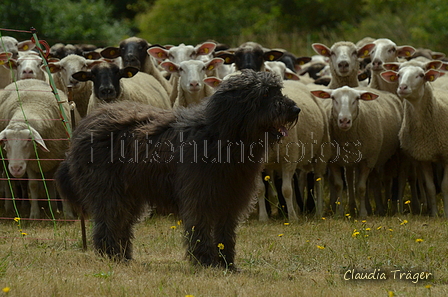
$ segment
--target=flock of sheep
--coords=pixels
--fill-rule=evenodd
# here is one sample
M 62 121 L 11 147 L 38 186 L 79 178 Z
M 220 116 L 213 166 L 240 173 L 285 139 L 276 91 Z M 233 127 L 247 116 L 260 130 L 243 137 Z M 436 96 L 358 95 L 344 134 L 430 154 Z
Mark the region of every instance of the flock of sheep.
M 268 49 L 254 42 L 247 42 L 234 49 L 210 41 L 198 45 L 152 46 L 144 39 L 133 37 L 123 40 L 118 47 L 97 48 L 90 46 L 55 44 L 46 55 L 47 60 L 43 60 L 30 40 L 19 42 L 13 37 L 3 36 L 0 41 L 0 86 L 0 136 L 2 158 L 5 164 L 0 192 L 7 198 L 22 196 L 31 198 L 30 219 L 42 218 L 39 202 L 48 193 L 49 200 L 56 201 L 57 192 L 51 182 L 43 184 L 42 179 L 51 180 L 69 145 L 67 122 L 61 120 L 61 114 L 66 114 L 65 120 L 77 122 L 101 104 L 123 100 L 139 101 L 163 109 L 186 108 L 212 95 L 222 80 L 247 68 L 257 71 L 270 71 L 284 78 L 284 94 L 295 101 L 302 110 L 297 125 L 290 129 L 277 145 L 267 147 L 264 162 L 264 173 L 260 175 L 258 198 L 259 220 L 266 220 L 277 211 L 278 201 L 273 200 L 276 190 L 285 201 L 288 218 L 294 220 L 307 204 L 313 206 L 318 217 L 329 214 L 343 216 L 346 212 L 363 217 L 373 214 L 384 215 L 393 211 L 403 212 L 404 191 L 407 184 L 411 190 L 410 208 L 413 213 L 448 216 L 448 174 L 444 174 L 448 159 L 448 144 L 444 120 L 448 115 L 448 90 L 443 76 L 447 67 L 443 54 L 409 46 L 398 46 L 389 39 L 365 39 L 355 43 L 341 40 L 331 46 L 315 43 L 313 48 L 317 55 L 312 57 L 297 57 L 282 49 Z M 76 217 L 69 205 L 62 203 L 63 214 L 67 219 Z M 438 211 L 437 190 L 442 190 L 444 211 Z M 5 199 L 5 212 L 11 214 L 15 211 L 10 199 Z M 56 100 L 49 78 L 51 74 L 61 101 Z M 330 199 L 324 199 L 324 189 L 328 189 Z M 52 203 L 54 210 L 62 206 Z M 273 184 L 267 186 L 264 179 Z

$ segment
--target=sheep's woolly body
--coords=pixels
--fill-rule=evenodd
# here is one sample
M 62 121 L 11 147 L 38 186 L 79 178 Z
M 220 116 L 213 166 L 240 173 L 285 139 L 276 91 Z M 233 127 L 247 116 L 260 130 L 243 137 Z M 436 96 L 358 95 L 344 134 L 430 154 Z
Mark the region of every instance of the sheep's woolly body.
M 87 113 L 89 99 L 92 93 L 93 85 L 92 81 L 85 82 L 80 82 L 78 87 L 73 88 L 72 91 L 73 96 L 72 100 L 76 103 L 76 107 L 81 117 L 84 117 Z M 54 73 L 53 77 L 56 87 L 61 90 L 68 95 L 68 90 L 67 86 L 63 83 L 62 78 L 60 73 Z
M 178 90 L 176 99 L 175 99 L 173 107 L 182 106 L 186 106 L 184 107 L 194 104 L 199 104 L 202 99 L 210 96 L 213 95 L 214 91 L 211 87 L 205 84 L 203 84 L 203 88 L 193 96 L 192 94 L 184 91 L 179 84 L 180 84 L 180 80 L 179 79 L 179 83 L 176 89 L 177 90 Z
M 157 107 L 170 110 L 171 106 L 169 98 L 165 91 L 154 77 L 144 72 L 139 72 L 133 77 L 120 79 L 120 95 L 113 101 L 120 101 L 127 100 L 144 103 Z M 102 102 L 93 92 L 90 98 L 87 112 L 88 114 Z
M 424 94 L 416 106 L 405 99 L 404 108 L 404 117 L 402 126 L 399 135 L 402 148 L 410 155 L 418 161 L 444 162 L 448 163 L 448 142 L 446 136 L 448 132 L 448 125 L 445 120 L 448 116 L 448 95 L 445 90 L 437 89 L 433 90 L 429 83 L 425 83 Z
M 172 90 L 173 87 L 165 77 L 163 77 L 162 72 L 156 67 L 156 63 L 155 59 L 148 55 L 142 68 L 140 71 L 148 74 L 152 75 L 155 80 L 158 81 L 165 91 L 168 96 L 171 94 Z
M 324 176 L 326 169 L 326 163 L 330 155 L 330 142 L 328 128 L 328 120 L 323 106 L 321 101 L 310 94 L 306 86 L 300 82 L 294 81 L 284 81 L 284 88 L 281 92 L 294 101 L 300 107 L 301 111 L 297 124 L 288 131 L 288 136 L 283 137 L 280 143 L 269 150 L 269 155 L 265 167 L 266 172 L 275 171 L 282 175 L 283 181 L 282 191 L 287 203 L 288 211 L 288 215 L 290 219 L 297 219 L 297 215 L 294 209 L 292 201 L 292 178 L 296 168 L 307 172 L 314 171 L 316 178 L 320 178 Z M 260 195 L 261 210 L 259 214 L 259 220 L 267 220 L 267 214 L 262 206 L 264 205 L 264 195 Z M 321 217 L 323 205 L 321 193 L 317 193 L 317 215 Z
M 340 148 L 340 151 L 333 150 L 333 155 L 330 161 L 341 166 L 354 165 L 361 160 L 366 160 L 368 167 L 372 169 L 380 167 L 395 153 L 399 146 L 398 132 L 400 129 L 403 116 L 403 110 L 402 103 L 397 96 L 390 93 L 372 89 L 367 87 L 358 87 L 357 90 L 368 90 L 380 95 L 376 100 L 368 101 L 359 100 L 359 108 L 357 118 L 353 120 L 352 126 L 349 131 L 344 131 L 339 128 L 337 123 L 338 119 L 333 116 L 330 108 L 329 113 L 330 137 L 339 144 L 334 149 Z

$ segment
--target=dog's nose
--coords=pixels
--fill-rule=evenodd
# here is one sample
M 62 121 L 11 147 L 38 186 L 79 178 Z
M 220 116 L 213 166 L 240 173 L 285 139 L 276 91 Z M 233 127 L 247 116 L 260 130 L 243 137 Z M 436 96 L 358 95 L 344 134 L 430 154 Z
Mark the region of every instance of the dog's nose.
M 302 110 L 298 107 L 296 105 L 293 109 L 294 112 L 298 114 L 300 114 L 298 113 Z

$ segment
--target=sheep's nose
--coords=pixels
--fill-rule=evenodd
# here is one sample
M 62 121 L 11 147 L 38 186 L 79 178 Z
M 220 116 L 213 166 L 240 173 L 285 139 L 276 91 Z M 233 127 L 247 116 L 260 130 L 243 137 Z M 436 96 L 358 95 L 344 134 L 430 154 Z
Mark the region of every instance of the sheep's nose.
M 341 68 L 347 68 L 349 65 L 350 64 L 346 61 L 342 61 L 338 63 L 338 67 Z

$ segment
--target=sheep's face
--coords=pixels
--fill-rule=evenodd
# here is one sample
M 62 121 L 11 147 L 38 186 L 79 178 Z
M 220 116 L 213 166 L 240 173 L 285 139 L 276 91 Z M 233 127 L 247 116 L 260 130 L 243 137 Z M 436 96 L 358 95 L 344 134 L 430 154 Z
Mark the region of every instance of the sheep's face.
M 8 169 L 11 175 L 17 178 L 24 176 L 26 172 L 28 160 L 33 156 L 35 156 L 34 151 L 34 147 L 33 142 L 30 140 L 35 138 L 37 146 L 48 152 L 48 151 L 39 133 L 35 129 L 31 128 L 33 134 L 32 137 L 28 128 L 19 130 L 11 129 L 7 128 L 0 133 L 0 140 L 3 144 L 3 149 L 6 153 L 9 160 Z
M 395 43 L 388 39 L 378 39 L 373 42 L 375 46 L 370 53 L 372 67 L 371 68 L 372 71 L 384 71 L 383 65 L 384 63 L 395 62 L 397 61 L 397 47 Z
M 95 61 L 86 59 L 78 55 L 70 55 L 57 62 L 49 63 L 49 66 L 52 73 L 59 72 L 64 85 L 68 87 L 72 87 L 75 90 L 80 89 L 84 84 L 72 77 L 73 74 L 80 71 L 86 71 L 95 65 L 102 62 L 98 60 Z
M 419 98 L 423 94 L 419 94 L 418 90 L 421 90 L 424 83 L 426 82 L 425 77 L 425 71 L 421 67 L 409 65 L 400 69 L 397 75 L 398 79 L 398 83 L 397 94 L 402 98 L 407 99 L 411 101 L 413 100 L 413 94 L 417 94 Z
M 149 46 L 148 42 L 140 38 L 132 37 L 122 41 L 120 44 L 120 54 L 122 58 L 123 63 L 123 67 L 134 67 L 140 70 L 145 63 L 148 56 L 147 50 Z
M 2 36 L 4 37 L 0 37 L 0 52 L 9 52 L 12 54 L 12 58 L 14 58 L 14 59 L 18 57 L 18 43 L 17 39 L 14 38 L 9 36 Z
M 240 47 L 234 54 L 235 56 L 235 64 L 238 70 L 247 69 L 251 69 L 255 71 L 260 71 L 264 63 L 264 58 L 263 56 L 264 52 L 261 46 L 252 43 Z
M 199 92 L 204 86 L 203 80 L 206 76 L 206 65 L 204 62 L 197 60 L 192 60 L 188 61 L 180 62 L 180 65 L 178 69 L 180 77 L 180 85 L 183 91 L 194 94 Z
M 41 67 L 43 65 L 42 60 L 38 55 L 30 54 L 22 56 L 16 61 L 16 64 L 18 79 L 36 79 L 45 80 L 45 75 Z
M 326 90 L 312 91 L 311 93 L 317 97 L 324 99 L 332 99 L 332 117 L 341 131 L 348 131 L 352 126 L 354 122 L 357 118 L 359 113 L 359 107 L 360 101 L 358 100 L 369 101 L 378 98 L 377 94 L 366 91 L 358 90 L 346 86 L 333 90 Z
M 350 44 L 346 44 L 342 45 L 335 44 L 331 49 L 330 64 L 338 76 L 346 77 L 357 73 L 359 68 L 358 55 L 358 51 L 355 45 Z

